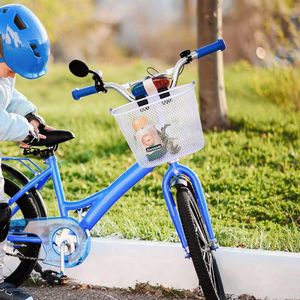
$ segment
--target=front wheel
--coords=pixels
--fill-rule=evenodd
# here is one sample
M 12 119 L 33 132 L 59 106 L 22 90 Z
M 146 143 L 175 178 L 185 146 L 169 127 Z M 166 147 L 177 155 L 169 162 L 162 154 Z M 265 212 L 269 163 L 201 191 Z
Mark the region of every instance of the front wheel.
M 189 252 L 193 262 L 199 281 L 199 283 L 207 300 L 221 300 L 226 299 L 219 270 L 213 253 L 210 247 L 209 238 L 201 215 L 199 211 L 197 203 L 191 191 L 186 187 L 181 185 L 177 187 L 177 200 L 178 210 L 185 235 L 189 249 Z

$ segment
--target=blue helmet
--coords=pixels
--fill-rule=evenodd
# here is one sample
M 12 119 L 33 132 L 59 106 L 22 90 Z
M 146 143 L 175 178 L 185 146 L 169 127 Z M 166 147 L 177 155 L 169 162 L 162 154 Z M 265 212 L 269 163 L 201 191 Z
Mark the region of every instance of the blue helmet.
M 48 37 L 45 29 L 35 14 L 27 8 L 18 4 L 0 6 L 0 33 L 2 40 L 2 47 L 3 57 L 0 61 L 5 62 L 12 71 L 28 79 L 34 79 L 43 76 L 47 71 L 46 67 L 50 52 L 50 46 Z

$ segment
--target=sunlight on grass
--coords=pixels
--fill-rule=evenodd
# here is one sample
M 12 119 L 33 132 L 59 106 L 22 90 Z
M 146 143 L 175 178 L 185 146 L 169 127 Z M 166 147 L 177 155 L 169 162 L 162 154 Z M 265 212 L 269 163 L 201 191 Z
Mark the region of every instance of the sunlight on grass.
M 300 201 L 300 121 L 300 113 L 283 107 L 278 101 L 273 102 L 265 95 L 272 95 L 272 90 L 263 96 L 255 81 L 255 76 L 273 76 L 271 72 L 250 67 L 239 66 L 226 68 L 226 85 L 229 114 L 232 125 L 231 131 L 205 133 L 206 147 L 201 151 L 181 160 L 196 171 L 201 179 L 206 195 L 216 234 L 221 245 L 293 251 L 300 251 L 299 234 Z M 109 184 L 134 162 L 134 158 L 109 110 L 125 102 L 114 91 L 104 95 L 95 95 L 76 102 L 71 97 L 71 90 L 76 87 L 81 87 L 93 84 L 87 79 L 78 79 L 69 74 L 65 65 L 51 66 L 49 75 L 30 83 L 18 77 L 17 87 L 39 107 L 39 111 L 49 124 L 59 128 L 74 131 L 76 139 L 61 145 L 57 153 L 60 164 L 67 200 L 74 200 L 83 198 Z M 136 238 L 146 240 L 177 241 L 177 237 L 167 211 L 161 192 L 161 180 L 167 166 L 161 166 L 139 183 L 117 203 L 92 231 L 93 235 L 101 236 L 116 235 L 126 238 Z M 108 81 L 124 82 L 144 77 L 146 66 L 156 65 L 150 62 L 133 61 L 127 64 L 116 66 L 104 64 L 99 66 L 104 72 L 104 78 Z M 42 192 L 51 216 L 58 212 L 50 182 Z M 186 67 L 180 83 L 187 83 L 196 78 L 196 65 Z M 22 155 L 14 143 L 6 143 L 2 150 L 4 155 Z M 263 80 L 262 84 L 271 81 L 271 77 Z M 289 81 L 280 83 L 288 85 Z M 289 89 L 286 85 L 282 90 Z

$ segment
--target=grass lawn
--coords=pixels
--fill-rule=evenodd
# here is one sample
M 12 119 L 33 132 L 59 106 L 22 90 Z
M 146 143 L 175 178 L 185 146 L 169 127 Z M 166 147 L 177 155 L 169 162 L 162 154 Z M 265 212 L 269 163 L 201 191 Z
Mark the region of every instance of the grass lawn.
M 233 128 L 225 132 L 205 132 L 206 147 L 201 151 L 181 160 L 196 171 L 202 182 L 207 199 L 216 235 L 221 246 L 236 246 L 291 251 L 300 251 L 300 233 L 299 229 L 300 217 L 300 113 L 296 111 L 288 98 L 300 97 L 299 92 L 294 86 L 290 76 L 299 82 L 300 74 L 295 71 L 285 77 L 286 70 L 276 71 L 275 76 L 271 71 L 256 69 L 242 64 L 226 69 L 226 85 L 229 115 Z M 40 113 L 49 124 L 59 128 L 73 131 L 77 138 L 60 146 L 58 156 L 67 199 L 72 200 L 80 199 L 106 186 L 124 170 L 134 163 L 134 159 L 116 123 L 108 110 L 125 102 L 113 90 L 105 95 L 92 96 L 77 102 L 71 99 L 71 88 L 92 84 L 88 79 L 77 79 L 67 72 L 67 66 L 53 65 L 50 69 L 49 75 L 37 81 L 28 81 L 18 78 L 16 87 L 37 105 Z M 168 165 L 158 167 L 120 200 L 93 230 L 92 234 L 97 236 L 118 235 L 124 238 L 136 238 L 148 240 L 177 241 L 177 237 L 167 211 L 161 192 L 161 179 Z M 147 66 L 156 64 L 134 61 L 130 63 L 115 65 L 104 64 L 102 67 L 106 81 L 124 82 L 144 77 Z M 48 207 L 49 214 L 54 215 L 57 210 L 50 182 L 42 192 Z M 181 83 L 187 83 L 197 78 L 195 65 L 186 67 L 181 79 Z M 14 143 L 2 143 L 1 149 L 4 155 L 22 155 Z

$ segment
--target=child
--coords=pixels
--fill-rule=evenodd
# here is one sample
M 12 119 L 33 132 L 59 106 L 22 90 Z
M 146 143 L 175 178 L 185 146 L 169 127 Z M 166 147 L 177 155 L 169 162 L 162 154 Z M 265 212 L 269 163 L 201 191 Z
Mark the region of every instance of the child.
M 50 47 L 47 34 L 43 26 L 37 17 L 28 9 L 21 5 L 13 4 L 0 7 L 0 141 L 20 141 L 27 142 L 33 139 L 46 138 L 45 136 L 39 134 L 39 129 L 47 130 L 51 130 L 36 113 L 36 107 L 15 89 L 15 79 L 17 74 L 28 79 L 35 79 L 42 76 L 47 72 L 46 67 L 50 51 Z M 10 209 L 4 196 L 4 181 L 0 167 L 0 299 L 25 299 L 29 300 L 33 298 L 24 291 L 16 288 L 12 285 L 3 281 L 3 262 L 5 255 L 5 249 L 10 217 Z

